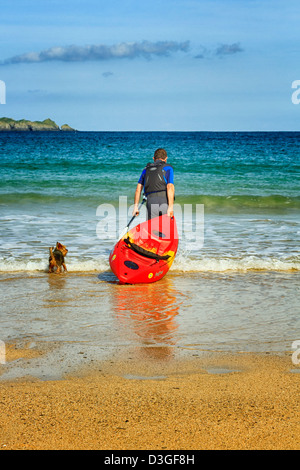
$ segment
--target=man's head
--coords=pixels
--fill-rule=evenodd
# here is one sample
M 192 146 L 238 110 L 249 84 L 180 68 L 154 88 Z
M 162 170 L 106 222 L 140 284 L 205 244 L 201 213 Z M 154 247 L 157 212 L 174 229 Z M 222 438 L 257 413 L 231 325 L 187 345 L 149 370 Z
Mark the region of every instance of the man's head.
M 164 160 L 164 162 L 167 158 L 167 153 L 165 149 L 161 148 L 160 148 L 156 150 L 154 154 L 154 161 L 158 160 L 159 159 Z

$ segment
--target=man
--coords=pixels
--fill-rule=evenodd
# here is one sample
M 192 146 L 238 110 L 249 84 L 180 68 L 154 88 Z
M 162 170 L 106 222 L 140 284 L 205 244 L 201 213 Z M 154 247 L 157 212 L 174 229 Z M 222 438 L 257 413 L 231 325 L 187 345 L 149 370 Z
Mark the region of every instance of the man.
M 139 215 L 138 207 L 142 189 L 144 189 L 144 193 L 147 198 L 147 218 L 150 219 L 165 214 L 171 217 L 173 216 L 173 209 L 175 189 L 174 186 L 174 172 L 172 166 L 167 163 L 167 153 L 164 149 L 160 148 L 155 151 L 153 159 L 153 163 L 148 163 L 141 175 L 138 182 L 135 194 L 133 215 Z

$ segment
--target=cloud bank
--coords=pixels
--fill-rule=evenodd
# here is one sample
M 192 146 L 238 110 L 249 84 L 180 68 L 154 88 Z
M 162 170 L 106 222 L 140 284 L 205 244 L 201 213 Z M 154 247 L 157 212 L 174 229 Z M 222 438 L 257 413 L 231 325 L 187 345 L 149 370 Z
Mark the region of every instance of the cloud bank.
M 36 63 L 54 61 L 72 62 L 95 61 L 103 61 L 111 59 L 121 59 L 125 58 L 130 59 L 141 57 L 149 59 L 155 56 L 167 56 L 172 53 L 180 51 L 185 52 L 189 51 L 189 41 L 182 42 L 166 41 L 155 42 L 144 41 L 140 42 L 128 42 L 109 46 L 105 45 L 97 45 L 77 46 L 73 45 L 64 47 L 53 47 L 49 49 L 38 52 L 31 52 L 9 58 L 1 62 L 1 65 L 17 64 L 22 63 Z

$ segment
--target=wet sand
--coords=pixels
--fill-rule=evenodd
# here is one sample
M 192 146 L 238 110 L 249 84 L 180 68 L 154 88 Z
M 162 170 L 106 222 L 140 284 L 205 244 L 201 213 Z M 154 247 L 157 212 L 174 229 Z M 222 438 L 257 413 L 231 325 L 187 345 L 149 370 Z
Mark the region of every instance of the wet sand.
M 142 358 L 134 355 L 134 351 L 129 351 L 125 358 L 115 357 L 108 360 L 88 363 L 70 376 L 65 375 L 63 379 L 50 381 L 29 377 L 0 382 L 0 449 L 64 449 L 147 450 L 250 449 L 300 449 L 300 421 L 299 398 L 300 368 L 292 364 L 290 355 L 208 353 L 188 358 L 166 360 L 157 347 L 155 357 Z M 29 360 L 40 353 L 25 345 L 22 350 L 11 343 L 6 352 L 7 363 L 21 357 Z

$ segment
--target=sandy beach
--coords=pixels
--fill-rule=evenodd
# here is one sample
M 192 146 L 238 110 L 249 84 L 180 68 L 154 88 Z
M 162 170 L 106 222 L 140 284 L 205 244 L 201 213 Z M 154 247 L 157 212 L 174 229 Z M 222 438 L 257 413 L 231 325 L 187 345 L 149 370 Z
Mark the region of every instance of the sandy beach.
M 117 356 L 106 361 L 88 363 L 71 376 L 66 375 L 63 379 L 49 381 L 29 377 L 0 382 L 0 446 L 1 450 L 26 449 L 65 449 L 138 450 L 265 449 L 299 449 L 300 414 L 298 397 L 299 393 L 300 368 L 292 364 L 290 355 L 209 353 L 181 360 L 167 360 L 158 348 L 155 358 L 136 358 L 132 350 L 123 361 Z M 21 357 L 29 360 L 44 352 L 25 347 L 21 349 L 12 344 L 6 350 L 7 363 Z

